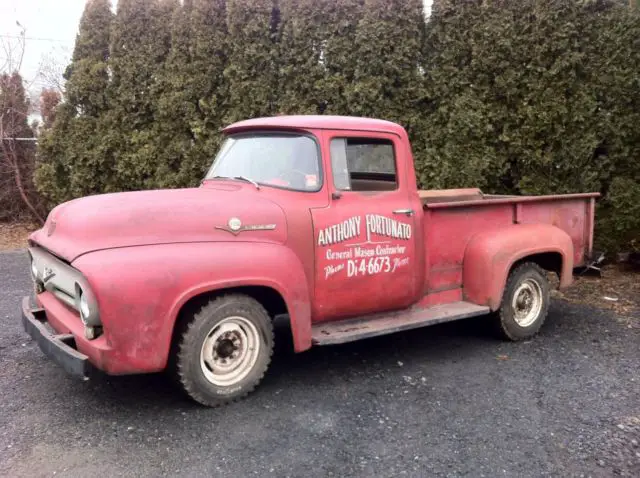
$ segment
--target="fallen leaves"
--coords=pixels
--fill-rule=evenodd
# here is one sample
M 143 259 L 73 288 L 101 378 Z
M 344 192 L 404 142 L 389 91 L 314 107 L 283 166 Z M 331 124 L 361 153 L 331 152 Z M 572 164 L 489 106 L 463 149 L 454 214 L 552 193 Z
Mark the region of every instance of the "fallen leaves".
M 640 274 L 631 267 L 623 264 L 613 264 L 602 267 L 602 277 L 576 276 L 572 285 L 564 291 L 554 293 L 554 296 L 575 303 L 581 303 L 603 309 L 612 310 L 625 323 L 631 327 L 640 327 Z

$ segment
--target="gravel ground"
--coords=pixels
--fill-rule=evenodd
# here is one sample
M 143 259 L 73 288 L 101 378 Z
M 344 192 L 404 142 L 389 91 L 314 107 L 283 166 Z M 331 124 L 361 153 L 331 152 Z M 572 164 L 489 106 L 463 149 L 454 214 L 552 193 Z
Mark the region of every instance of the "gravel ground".
M 31 291 L 25 252 L 0 253 L 0 277 L 3 290 L 0 299 L 0 476 L 158 476 L 171 473 L 187 476 L 521 476 L 640 476 L 640 331 L 615 319 L 612 312 L 555 300 L 542 333 L 531 342 L 515 344 L 496 340 L 487 334 L 482 320 L 469 320 L 333 347 L 318 348 L 297 356 L 289 352 L 290 338 L 285 328 L 279 328 L 276 338 L 279 344 L 272 367 L 259 389 L 243 401 L 218 409 L 206 409 L 191 403 L 174 390 L 162 375 L 111 378 L 101 377 L 86 383 L 76 382 L 47 360 L 22 330 L 18 311 L 20 298 Z

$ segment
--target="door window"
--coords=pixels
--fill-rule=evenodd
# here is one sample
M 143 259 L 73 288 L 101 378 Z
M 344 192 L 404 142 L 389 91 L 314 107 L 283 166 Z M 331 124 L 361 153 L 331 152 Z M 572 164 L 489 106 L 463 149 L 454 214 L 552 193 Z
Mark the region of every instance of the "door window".
M 334 184 L 337 189 L 343 191 L 387 191 L 396 190 L 398 186 L 395 156 L 393 142 L 387 139 L 369 138 L 353 138 L 335 138 L 331 140 L 330 149 Z

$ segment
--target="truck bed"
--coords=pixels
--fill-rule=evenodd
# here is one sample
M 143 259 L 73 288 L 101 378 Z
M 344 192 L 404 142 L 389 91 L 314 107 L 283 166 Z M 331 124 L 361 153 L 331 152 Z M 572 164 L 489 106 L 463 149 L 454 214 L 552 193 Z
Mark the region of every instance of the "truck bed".
M 537 196 L 507 196 L 483 194 L 479 189 L 454 189 L 450 190 L 419 191 L 425 217 L 424 226 L 424 240 L 427 245 L 426 256 L 426 273 L 427 281 L 425 293 L 434 295 L 434 303 L 459 300 L 462 283 L 463 257 L 468 242 L 476 233 L 513 224 L 552 224 L 565 231 L 571 238 L 574 248 L 574 267 L 584 265 L 592 254 L 595 199 L 599 194 L 595 193 Z

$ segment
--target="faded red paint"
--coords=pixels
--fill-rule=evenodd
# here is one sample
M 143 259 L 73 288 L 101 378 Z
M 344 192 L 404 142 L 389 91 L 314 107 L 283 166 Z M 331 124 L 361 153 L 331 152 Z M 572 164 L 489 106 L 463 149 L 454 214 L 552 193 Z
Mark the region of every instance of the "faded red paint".
M 396 317 L 425 308 L 464 300 L 497 309 L 508 273 L 514 262 L 534 253 L 553 252 L 562 256 L 561 286 L 570 284 L 573 266 L 583 264 L 592 247 L 594 194 L 533 197 L 483 196 L 479 190 L 417 191 L 410 144 L 405 130 L 397 124 L 378 120 L 324 116 L 300 116 L 248 120 L 226 127 L 225 134 L 255 130 L 291 130 L 308 132 L 319 144 L 324 175 L 323 187 L 317 192 L 299 192 L 226 180 L 205 181 L 200 188 L 99 195 L 66 203 L 53 210 L 43 228 L 32 235 L 31 241 L 70 263 L 87 278 L 99 307 L 105 334 L 95 340 L 85 340 L 78 314 L 47 292 L 37 297 L 55 330 L 74 334 L 79 351 L 89 356 L 93 364 L 111 374 L 159 371 L 166 367 L 175 323 L 182 307 L 197 295 L 242 286 L 261 286 L 273 289 L 284 299 L 290 316 L 295 351 L 303 351 L 312 346 L 312 326 L 391 310 Z M 338 199 L 333 183 L 329 147 L 332 138 L 349 136 L 391 139 L 395 147 L 398 187 L 395 191 L 370 193 L 341 192 Z M 244 224 L 275 224 L 274 230 L 253 230 L 234 234 L 224 230 L 230 217 L 240 217 Z M 360 254 L 374 253 L 373 259 L 349 256 L 357 247 Z M 393 213 L 407 208 L 415 212 L 410 216 Z M 335 238 L 332 226 L 346 223 Z
M 571 284 L 573 265 L 573 246 L 569 234 L 555 226 L 547 224 L 529 224 L 527 225 L 507 225 L 503 227 L 498 226 L 485 231 L 478 231 L 470 240 L 465 250 L 463 280 L 463 291 L 465 299 L 477 304 L 486 305 L 495 310 L 499 307 L 508 272 L 515 262 L 532 255 L 551 252 L 559 254 L 562 259 L 560 286 L 564 288 Z

